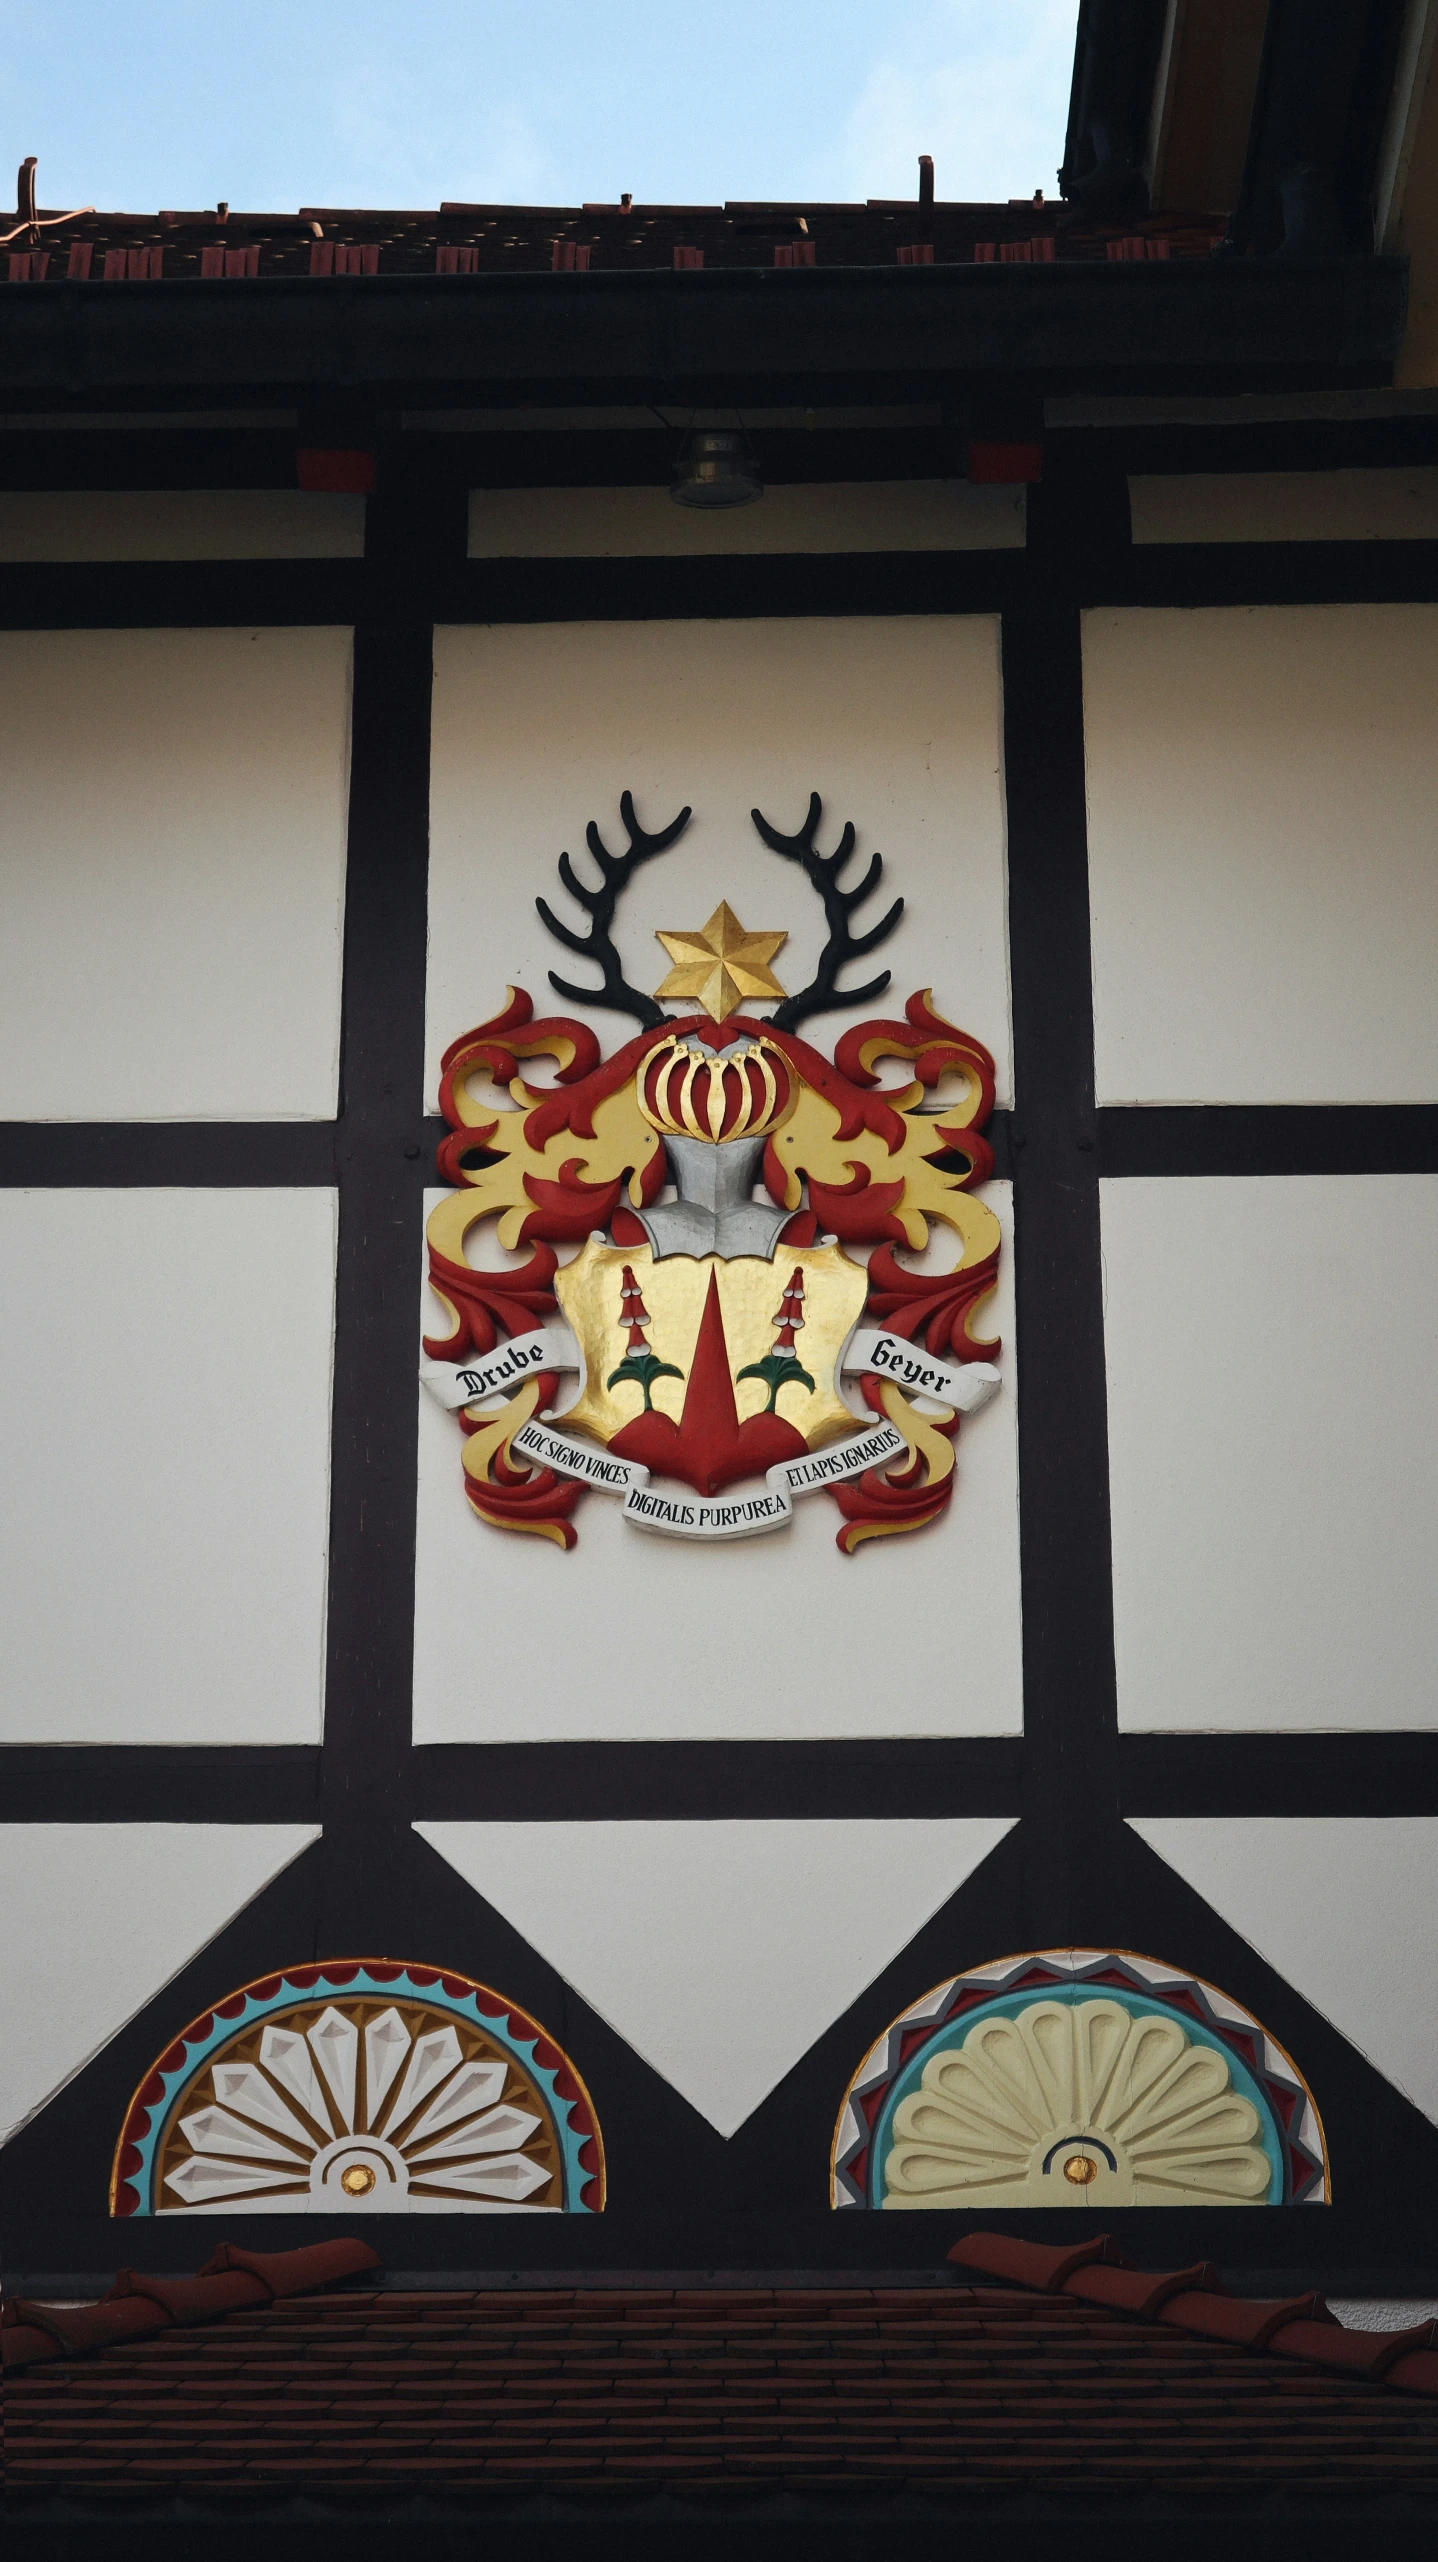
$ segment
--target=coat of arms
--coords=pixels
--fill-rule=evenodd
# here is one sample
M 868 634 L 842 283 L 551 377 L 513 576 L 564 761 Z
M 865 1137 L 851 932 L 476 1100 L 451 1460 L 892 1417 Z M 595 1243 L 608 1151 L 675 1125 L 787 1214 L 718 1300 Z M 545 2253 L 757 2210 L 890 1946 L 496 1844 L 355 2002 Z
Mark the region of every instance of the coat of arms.
M 846 890 L 856 831 L 846 823 L 833 854 L 819 853 L 820 797 L 792 836 L 751 813 L 764 845 L 802 868 L 823 902 L 828 936 L 812 983 L 788 994 L 771 966 L 787 934 L 746 932 L 723 901 L 702 928 L 659 935 L 673 965 L 652 997 L 627 982 L 613 936 L 616 902 L 635 869 L 676 842 L 692 812 L 648 834 L 626 792 L 619 803 L 628 849 L 612 856 L 592 821 L 586 830 L 597 889 L 561 854 L 559 877 L 591 922 L 581 933 L 536 900 L 547 930 L 602 971 L 597 988 L 549 978 L 562 998 L 632 1016 L 642 1029 L 606 1060 L 590 1027 L 567 1014 L 536 1021 L 530 996 L 511 987 L 505 1009 L 452 1044 L 443 1058 L 441 1174 L 457 1187 L 428 1220 L 429 1274 L 450 1330 L 425 1342 L 425 1383 L 460 1420 L 466 1495 L 484 1522 L 574 1545 L 573 1510 L 586 1487 L 614 1496 L 637 1529 L 724 1539 L 781 1529 L 801 1496 L 826 1491 L 843 1514 L 839 1548 L 932 1523 L 952 1498 L 958 1421 L 995 1391 L 997 1346 L 970 1331 L 998 1270 L 999 1225 L 973 1189 L 993 1167 L 981 1130 L 993 1103 L 993 1063 L 986 1048 L 934 1012 L 928 991 L 909 996 L 903 1021 L 874 1017 L 843 1032 L 830 1059 L 798 1035 L 810 1017 L 880 997 L 892 974 L 842 989 L 838 974 L 893 931 L 903 900 L 862 931 L 851 920 L 882 878 L 880 854 Z M 478 1269 L 468 1250 L 482 1222 L 527 1259 L 507 1269 Z M 897 1249 L 922 1254 L 935 1222 L 957 1240 L 957 1259 L 938 1273 L 900 1262 Z M 508 1088 L 513 1109 L 497 1111 L 470 1091 L 476 1076 Z M 553 1086 L 528 1086 L 522 1062 L 553 1059 Z M 883 1061 L 907 1063 L 907 1082 L 882 1083 Z

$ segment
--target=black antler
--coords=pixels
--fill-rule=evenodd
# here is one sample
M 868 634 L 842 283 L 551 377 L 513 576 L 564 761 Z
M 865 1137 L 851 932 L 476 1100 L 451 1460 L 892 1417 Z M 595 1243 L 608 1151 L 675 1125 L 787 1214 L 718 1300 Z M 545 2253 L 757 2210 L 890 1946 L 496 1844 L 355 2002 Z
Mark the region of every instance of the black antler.
M 823 902 L 829 933 L 815 976 L 808 986 L 785 1000 L 771 1019 L 777 1028 L 794 1029 L 812 1014 L 862 1003 L 880 994 L 891 983 L 889 970 L 860 988 L 842 989 L 836 984 L 840 967 L 877 947 L 895 927 L 905 907 L 901 896 L 879 922 L 861 934 L 852 934 L 849 921 L 853 910 L 867 898 L 882 877 L 883 857 L 874 851 L 862 880 L 848 892 L 839 886 L 839 877 L 855 849 L 855 829 L 846 822 L 837 850 L 826 858 L 815 850 L 814 839 L 823 811 L 818 793 L 811 794 L 806 820 L 799 832 L 785 836 L 772 827 L 757 808 L 750 813 L 763 842 L 781 856 L 801 863 Z
M 619 810 L 629 838 L 628 852 L 617 858 L 608 854 L 593 820 L 587 825 L 586 842 L 603 878 L 600 890 L 589 890 L 576 875 L 567 851 L 560 854 L 558 868 L 563 885 L 593 920 L 588 934 L 580 934 L 556 917 L 543 897 L 536 898 L 536 907 L 548 930 L 570 950 L 595 960 L 603 972 L 601 988 L 593 989 L 566 982 L 551 970 L 548 975 L 556 992 L 580 1002 L 633 1015 L 646 1028 L 667 1019 L 659 1002 L 628 984 L 610 933 L 618 896 L 639 864 L 673 845 L 692 817 L 687 805 L 663 831 L 649 835 L 637 822 L 631 793 L 622 793 Z

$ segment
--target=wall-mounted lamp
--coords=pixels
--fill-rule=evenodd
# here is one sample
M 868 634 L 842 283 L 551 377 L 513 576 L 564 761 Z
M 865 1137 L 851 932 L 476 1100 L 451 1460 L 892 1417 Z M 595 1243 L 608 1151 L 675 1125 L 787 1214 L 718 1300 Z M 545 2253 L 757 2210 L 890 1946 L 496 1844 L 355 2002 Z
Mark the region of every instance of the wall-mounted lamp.
M 761 498 L 765 490 L 747 439 L 741 431 L 695 431 L 688 436 L 679 457 L 670 494 L 675 504 L 698 509 L 716 509 L 746 505 Z

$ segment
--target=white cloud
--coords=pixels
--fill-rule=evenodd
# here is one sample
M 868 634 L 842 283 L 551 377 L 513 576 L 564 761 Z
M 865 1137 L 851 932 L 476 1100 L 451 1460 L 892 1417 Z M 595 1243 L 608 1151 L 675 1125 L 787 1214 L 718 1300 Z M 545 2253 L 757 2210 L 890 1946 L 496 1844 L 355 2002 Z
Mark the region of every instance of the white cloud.
M 1078 0 L 1008 0 L 998 12 L 985 0 L 939 0 L 896 21 L 872 62 L 834 150 L 813 171 L 825 192 L 847 200 L 915 194 L 917 154 L 928 151 L 936 162 L 936 194 L 945 199 L 1000 201 L 1041 189 L 1053 197 L 1063 144 Z

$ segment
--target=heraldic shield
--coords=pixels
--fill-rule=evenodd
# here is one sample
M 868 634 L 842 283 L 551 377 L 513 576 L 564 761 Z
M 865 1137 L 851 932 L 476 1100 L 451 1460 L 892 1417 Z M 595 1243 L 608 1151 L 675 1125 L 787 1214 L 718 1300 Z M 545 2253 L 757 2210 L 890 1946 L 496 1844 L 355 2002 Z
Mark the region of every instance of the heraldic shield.
M 839 1546 L 926 1526 L 950 1503 L 957 1426 L 998 1388 L 997 1346 L 970 1331 L 998 1272 L 998 1222 L 973 1190 L 993 1168 L 982 1130 L 994 1097 L 990 1053 L 934 1011 L 927 991 L 909 997 L 903 1020 L 870 1019 L 843 1033 L 831 1061 L 796 1035 L 799 1020 L 881 994 L 889 974 L 847 991 L 838 971 L 892 930 L 903 904 L 857 935 L 849 914 L 878 884 L 878 854 L 852 892 L 838 886 L 855 846 L 849 825 L 832 857 L 814 850 L 822 804 L 813 795 L 804 829 L 786 838 L 753 812 L 763 842 L 803 867 L 823 899 L 830 935 L 811 986 L 788 996 L 770 966 L 785 933 L 747 933 L 723 902 L 702 929 L 659 936 L 675 963 L 652 998 L 626 983 L 610 932 L 616 900 L 635 865 L 676 841 L 691 813 L 650 837 L 621 799 L 630 850 L 616 858 L 587 830 L 602 887 L 591 890 L 561 856 L 561 880 L 593 920 L 582 935 L 536 902 L 549 929 L 603 970 L 596 990 L 550 978 L 560 995 L 637 1016 L 644 1029 L 606 1061 L 589 1026 L 567 1015 L 538 1021 L 524 990 L 445 1053 L 441 1103 L 451 1131 L 439 1150 L 440 1172 L 457 1187 L 429 1219 L 430 1280 L 450 1330 L 425 1342 L 424 1383 L 461 1421 L 466 1494 L 486 1523 L 574 1544 L 573 1510 L 585 1487 L 618 1496 L 634 1527 L 695 1538 L 735 1538 L 783 1528 L 798 1496 L 827 1490 L 845 1515 Z M 957 1261 L 938 1274 L 898 1262 L 895 1247 L 923 1253 L 935 1222 L 957 1239 Z M 529 1259 L 506 1270 L 477 1269 L 469 1241 L 482 1223 Z M 555 1061 L 554 1086 L 530 1088 L 521 1063 L 539 1056 Z M 512 1108 L 498 1113 L 472 1090 L 477 1077 L 508 1088 Z M 881 1062 L 908 1062 L 908 1082 L 882 1084 Z M 697 1001 L 701 1011 L 665 1014 L 662 998 Z
M 566 1428 L 591 1433 L 613 1451 L 709 1495 L 854 1432 L 856 1418 L 837 1388 L 839 1356 L 859 1320 L 867 1294 L 867 1274 L 834 1245 L 784 1252 L 770 1262 L 754 1256 L 667 1256 L 591 1243 L 556 1281 L 556 1294 L 586 1359 L 584 1390 L 564 1417 Z M 617 1343 L 623 1355 L 605 1377 L 606 1357 Z

